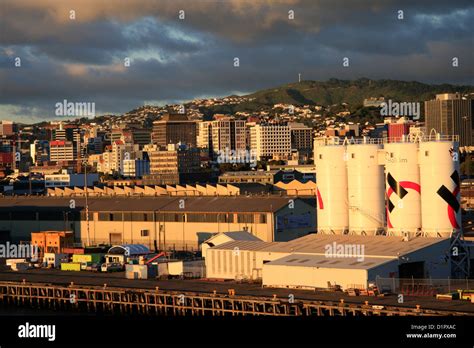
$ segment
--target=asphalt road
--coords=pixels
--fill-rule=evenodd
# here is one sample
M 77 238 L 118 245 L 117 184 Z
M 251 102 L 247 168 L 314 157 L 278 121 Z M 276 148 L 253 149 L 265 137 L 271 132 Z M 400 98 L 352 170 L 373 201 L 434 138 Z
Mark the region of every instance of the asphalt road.
M 77 285 L 86 285 L 101 286 L 105 284 L 109 287 L 145 289 L 154 289 L 158 286 L 162 290 L 189 293 L 212 293 L 214 289 L 221 294 L 227 294 L 229 289 L 235 289 L 236 295 L 271 298 L 275 293 L 278 298 L 287 299 L 293 294 L 295 300 L 329 301 L 338 302 L 342 299 L 347 303 L 363 303 L 368 300 L 371 305 L 399 306 L 414 308 L 419 305 L 423 308 L 428 309 L 467 312 L 474 314 L 474 305 L 467 301 L 456 300 L 452 301 L 441 301 L 431 297 L 414 297 L 404 296 L 404 304 L 399 304 L 397 295 L 391 295 L 383 297 L 370 297 L 362 296 L 352 297 L 340 292 L 327 292 L 307 290 L 272 288 L 262 288 L 260 284 L 238 283 L 234 281 L 183 280 L 133 280 L 125 278 L 124 272 L 111 273 L 71 272 L 57 270 L 35 269 L 18 272 L 7 270 L 5 266 L 0 266 L 0 281 L 13 281 L 18 282 L 24 279 L 28 282 L 68 285 L 72 282 Z

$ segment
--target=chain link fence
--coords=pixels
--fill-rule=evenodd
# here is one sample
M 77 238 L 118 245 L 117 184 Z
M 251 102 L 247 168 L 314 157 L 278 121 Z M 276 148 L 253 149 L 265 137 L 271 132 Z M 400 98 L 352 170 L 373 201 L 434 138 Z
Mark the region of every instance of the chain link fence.
M 377 288 L 382 292 L 386 292 L 418 296 L 433 296 L 437 294 L 448 293 L 454 292 L 458 290 L 474 290 L 474 279 L 453 279 L 449 278 L 445 279 L 438 279 L 426 278 L 422 279 L 412 278 L 385 278 L 377 277 L 376 282 Z

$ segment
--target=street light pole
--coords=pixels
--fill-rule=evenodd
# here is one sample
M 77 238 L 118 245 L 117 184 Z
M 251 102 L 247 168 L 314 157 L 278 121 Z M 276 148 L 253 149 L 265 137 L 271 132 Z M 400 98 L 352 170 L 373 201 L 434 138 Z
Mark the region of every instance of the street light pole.
M 85 158 L 83 162 L 84 168 L 84 174 L 85 194 L 85 202 L 86 222 L 87 242 L 87 246 L 90 246 L 90 238 L 89 219 L 89 215 L 88 196 L 88 190 L 87 171 L 87 161 Z

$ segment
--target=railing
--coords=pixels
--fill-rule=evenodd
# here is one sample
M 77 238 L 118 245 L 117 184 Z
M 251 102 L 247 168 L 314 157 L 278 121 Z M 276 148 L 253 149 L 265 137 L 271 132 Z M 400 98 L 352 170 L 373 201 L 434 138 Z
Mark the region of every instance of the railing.
M 474 290 L 474 279 L 453 279 L 449 278 L 445 279 L 419 278 L 388 278 L 376 277 L 376 284 L 379 290 L 397 294 L 401 294 L 417 296 L 434 296 L 437 294 L 456 292 L 458 290 Z
M 361 138 L 355 138 L 353 137 L 349 138 L 345 137 L 324 137 L 315 139 L 315 145 L 323 146 L 340 145 L 367 144 L 405 143 L 410 143 L 434 141 L 448 141 L 459 142 L 459 135 L 451 135 L 431 134 L 427 135 L 423 134 L 409 134 L 399 137 L 394 137 L 372 138 L 365 136 Z

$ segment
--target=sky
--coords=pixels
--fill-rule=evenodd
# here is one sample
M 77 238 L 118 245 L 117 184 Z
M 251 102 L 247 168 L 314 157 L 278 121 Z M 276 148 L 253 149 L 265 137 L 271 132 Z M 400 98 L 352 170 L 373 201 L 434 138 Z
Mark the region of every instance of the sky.
M 303 79 L 323 81 L 332 78 L 346 79 L 369 78 L 474 85 L 474 0 L 397 0 L 192 0 L 0 0 L 0 118 L 29 123 L 59 118 L 55 114 L 56 102 L 94 102 L 96 114 L 121 114 L 145 104 L 179 103 L 197 98 L 244 94 L 297 81 L 299 73 Z M 453 67 L 453 57 L 458 58 L 458 67 Z M 349 66 L 343 66 L 344 57 L 349 59 Z

